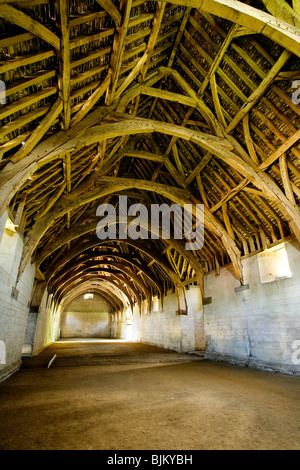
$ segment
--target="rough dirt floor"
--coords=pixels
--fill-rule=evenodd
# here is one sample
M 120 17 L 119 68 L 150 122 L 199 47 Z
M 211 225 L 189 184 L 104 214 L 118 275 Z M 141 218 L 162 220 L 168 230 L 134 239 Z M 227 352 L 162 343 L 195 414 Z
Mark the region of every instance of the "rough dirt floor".
M 86 450 L 90 449 L 109 450 L 196 450 L 245 449 L 300 450 L 300 378 L 206 361 L 196 356 L 182 355 L 141 344 L 116 342 L 62 343 L 54 344 L 29 364 L 0 385 L 0 450 Z M 45 364 L 53 354 L 58 354 L 50 368 L 46 369 Z

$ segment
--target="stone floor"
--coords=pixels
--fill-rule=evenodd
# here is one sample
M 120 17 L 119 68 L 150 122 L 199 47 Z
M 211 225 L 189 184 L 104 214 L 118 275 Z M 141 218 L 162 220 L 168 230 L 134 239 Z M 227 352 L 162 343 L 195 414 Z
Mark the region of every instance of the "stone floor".
M 28 357 L 22 369 L 0 385 L 0 450 L 52 450 L 56 449 L 79 450 L 95 449 L 104 450 L 173 450 L 263 449 L 274 450 L 300 449 L 300 378 L 207 361 L 196 355 L 181 355 L 148 345 L 115 341 L 98 341 L 75 342 L 61 341 L 44 350 L 31 364 Z

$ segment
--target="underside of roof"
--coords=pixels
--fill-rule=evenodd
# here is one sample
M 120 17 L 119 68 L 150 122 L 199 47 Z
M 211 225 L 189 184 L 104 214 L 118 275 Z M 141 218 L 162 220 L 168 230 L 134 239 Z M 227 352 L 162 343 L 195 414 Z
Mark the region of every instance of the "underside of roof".
M 19 277 L 29 261 L 36 263 L 39 282 L 45 282 L 57 302 L 83 287 L 107 295 L 113 305 L 118 304 L 114 293 L 122 292 L 131 304 L 163 295 L 170 289 L 175 289 L 179 299 L 179 310 L 185 311 L 182 291 L 190 284 L 202 285 L 204 275 L 232 262 L 234 275 L 243 284 L 242 258 L 291 237 L 300 238 L 300 98 L 300 5 L 298 1 L 270 0 L 235 1 L 231 0 L 176 0 L 171 2 L 132 0 L 18 0 L 8 3 L 0 0 L 0 78 L 6 92 L 0 108 L 0 205 L 2 213 L 6 210 L 25 241 Z M 126 196 L 128 205 L 141 203 L 150 210 L 153 204 L 203 204 L 205 219 L 204 245 L 200 250 L 186 251 L 184 240 L 149 237 L 145 239 L 120 239 L 117 229 L 115 239 L 100 240 L 96 235 L 98 205 L 110 203 L 119 212 L 119 196 Z

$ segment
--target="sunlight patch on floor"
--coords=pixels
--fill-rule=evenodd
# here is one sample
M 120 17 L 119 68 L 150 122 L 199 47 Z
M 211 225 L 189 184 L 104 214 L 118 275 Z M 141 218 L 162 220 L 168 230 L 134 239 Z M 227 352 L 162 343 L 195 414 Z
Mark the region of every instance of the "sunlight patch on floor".
M 136 342 L 124 339 L 117 339 L 107 338 L 109 339 L 103 338 L 69 338 L 71 339 L 63 338 L 65 339 L 60 339 L 54 342 L 53 344 L 72 343 L 127 343 Z

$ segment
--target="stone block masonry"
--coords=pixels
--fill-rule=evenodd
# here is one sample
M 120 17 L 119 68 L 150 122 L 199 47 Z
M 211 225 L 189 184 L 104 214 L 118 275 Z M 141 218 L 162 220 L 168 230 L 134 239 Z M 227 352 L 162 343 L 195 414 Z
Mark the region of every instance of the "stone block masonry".
M 104 298 L 97 294 L 93 294 L 93 298 L 89 299 L 85 299 L 83 294 L 74 300 L 66 307 L 62 316 L 60 338 L 71 338 L 78 337 L 85 338 L 90 337 L 109 338 L 111 334 L 111 313 L 112 309 L 109 303 Z
M 143 312 L 140 318 L 138 311 L 134 313 L 133 322 L 134 337 L 142 342 L 151 344 L 181 353 L 189 352 L 193 352 L 204 348 L 203 312 L 201 295 L 198 287 L 192 286 L 186 293 L 188 311 L 188 315 L 175 315 L 178 308 L 176 293 L 168 292 L 168 295 L 163 298 L 163 308 L 156 311 L 152 311 L 147 314 Z
M 260 269 L 260 254 L 244 259 L 243 264 L 245 280 L 245 287 L 241 287 L 233 275 L 231 266 L 221 269 L 219 277 L 214 272 L 205 277 L 205 297 L 211 297 L 211 303 L 204 304 L 204 317 L 206 337 L 206 357 L 210 359 L 219 360 L 291 374 L 300 375 L 300 366 L 293 361 L 293 343 L 300 339 L 300 274 L 299 253 L 296 241 L 290 241 L 282 248 L 286 253 L 289 267 L 284 276 L 280 276 L 280 269 L 286 267 L 279 264 L 275 267 L 270 260 L 264 273 Z M 278 280 L 273 280 L 275 271 Z M 269 277 L 272 282 L 263 282 Z M 272 255 L 272 249 L 269 256 L 271 261 Z
M 7 233 L 4 229 L 0 249 L 0 340 L 4 342 L 6 352 L 5 363 L 0 364 L 0 381 L 3 380 L 20 367 L 22 351 L 24 341 L 33 286 L 35 274 L 35 267 L 32 265 L 28 265 L 18 283 L 16 283 L 18 269 L 23 247 L 23 242 L 17 233 Z

